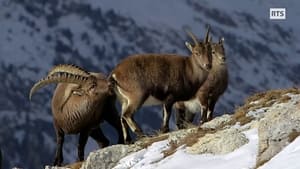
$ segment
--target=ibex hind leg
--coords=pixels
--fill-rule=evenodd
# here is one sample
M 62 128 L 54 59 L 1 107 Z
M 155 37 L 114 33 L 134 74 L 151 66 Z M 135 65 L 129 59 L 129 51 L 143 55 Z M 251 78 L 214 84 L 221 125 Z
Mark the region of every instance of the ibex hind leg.
M 128 133 L 127 128 L 128 130 L 128 126 L 136 135 L 137 133 L 137 137 L 138 137 L 142 134 L 141 130 L 132 119 L 132 116 L 134 112 L 134 109 L 130 106 L 126 106 L 125 102 L 124 104 L 123 102 L 122 107 L 121 121 L 122 131 L 123 133 L 124 143 L 129 143 L 128 140 L 129 135 L 127 135 Z
M 118 112 L 115 107 L 114 102 L 114 100 L 112 103 L 107 105 L 105 108 L 106 111 L 107 109 L 107 113 L 104 113 L 103 116 L 105 121 L 106 121 L 117 130 L 118 134 L 118 144 L 125 144 L 124 139 L 122 127 L 120 120 L 120 116 Z M 127 137 L 126 142 L 130 142 L 131 140 L 131 138 L 127 129 Z M 128 126 L 125 127 L 128 128 Z
M 123 90 L 119 87 L 117 87 L 117 91 L 118 95 L 120 101 L 121 100 L 122 107 L 121 120 L 122 129 L 124 138 L 124 142 L 128 141 L 127 140 L 127 124 L 131 130 L 139 137 L 142 135 L 142 131 L 133 120 L 133 115 L 136 110 L 142 105 L 147 97 L 142 91 L 143 90 L 138 90 L 138 88 L 133 92 L 131 93 Z
M 92 130 L 90 134 L 89 134 L 97 143 L 99 147 L 100 148 L 107 147 L 109 145 L 109 141 L 105 136 L 100 127 L 96 127 L 98 128 L 92 129 Z
M 135 108 L 131 105 L 129 105 L 122 115 L 122 119 L 120 120 L 124 120 L 122 124 L 125 125 L 126 125 L 127 124 L 132 131 L 138 136 L 136 137 L 141 137 L 143 134 L 141 129 L 140 128 L 133 119 L 133 114 L 136 109 L 137 108 Z M 126 131 L 123 129 L 123 134 L 126 133 L 126 135 L 127 135 Z M 128 137 L 124 138 L 126 140 L 128 139 L 126 138 Z M 125 122 L 126 124 L 123 123 Z M 124 128 L 125 126 L 124 127 L 122 126 Z

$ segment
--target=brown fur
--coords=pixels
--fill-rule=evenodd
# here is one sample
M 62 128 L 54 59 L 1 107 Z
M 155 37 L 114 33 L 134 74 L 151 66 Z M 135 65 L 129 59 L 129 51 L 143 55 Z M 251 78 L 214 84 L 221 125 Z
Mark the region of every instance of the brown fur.
M 210 44 L 206 43 L 200 43 L 194 47 L 187 43 L 187 47 L 191 50 L 192 54 L 190 57 L 184 57 L 173 54 L 146 54 L 130 56 L 117 65 L 110 75 L 110 80 L 113 81 L 116 94 L 122 105 L 122 113 L 121 122 L 123 130 L 124 138 L 126 138 L 126 128 L 129 126 L 134 133 L 138 134 L 138 136 L 142 134 L 141 130 L 133 120 L 132 117 L 136 110 L 146 103 L 150 105 L 159 104 L 164 104 L 164 118 L 162 128 L 164 132 L 169 130 L 168 123 L 170 116 L 172 106 L 176 101 L 183 100 L 187 100 L 195 94 L 199 86 L 204 82 L 207 77 L 211 64 Z M 146 102 L 150 97 L 154 97 L 158 102 Z
M 120 118 L 115 107 L 115 96 L 110 93 L 110 90 L 105 76 L 99 73 L 92 73 L 92 75 L 96 77 L 96 84 L 93 88 L 90 83 L 85 86 L 80 86 L 76 84 L 64 83 L 59 83 L 56 88 L 52 100 L 52 111 L 54 119 L 54 125 L 57 137 L 57 147 L 54 165 L 58 165 L 60 166 L 63 160 L 62 147 L 65 134 L 80 134 L 78 148 L 78 160 L 82 161 L 84 157 L 84 148 L 89 135 L 98 143 L 99 147 L 103 147 L 108 146 L 109 142 L 100 129 L 99 124 L 104 120 L 116 128 L 119 134 L 119 143 L 123 143 L 123 136 L 120 123 Z
M 201 122 L 205 122 L 212 119 L 213 111 L 214 111 L 214 107 L 219 97 L 224 93 L 227 88 L 228 84 L 228 72 L 227 67 L 225 61 L 225 54 L 223 45 L 223 41 L 219 40 L 221 42 L 212 44 L 212 67 L 206 80 L 199 88 L 196 95 L 190 100 L 197 99 L 200 104 L 195 106 L 201 106 L 197 109 L 202 111 Z M 177 111 L 177 126 L 180 128 L 184 128 L 184 122 L 187 121 L 192 123 L 196 112 L 192 112 L 196 110 L 189 109 L 187 101 L 186 102 L 180 101 L 182 102 L 176 102 L 175 107 Z M 197 104 L 195 103 L 189 103 L 192 104 Z

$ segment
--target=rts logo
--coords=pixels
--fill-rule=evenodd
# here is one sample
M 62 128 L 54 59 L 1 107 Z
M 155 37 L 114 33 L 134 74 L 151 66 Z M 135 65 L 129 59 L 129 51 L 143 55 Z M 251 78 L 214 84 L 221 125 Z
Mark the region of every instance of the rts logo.
M 273 20 L 285 20 L 286 18 L 286 8 L 270 8 L 270 19 Z

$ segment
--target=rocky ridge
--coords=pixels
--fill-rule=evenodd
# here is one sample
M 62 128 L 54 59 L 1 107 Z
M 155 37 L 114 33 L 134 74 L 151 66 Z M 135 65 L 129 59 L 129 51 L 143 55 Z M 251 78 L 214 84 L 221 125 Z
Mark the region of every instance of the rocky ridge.
M 157 136 L 143 138 L 135 143 L 130 145 L 115 145 L 92 152 L 88 157 L 84 163 L 77 163 L 64 167 L 45 167 L 48 169 L 55 169 L 78 168 L 85 169 L 114 168 L 118 169 L 125 168 L 121 164 L 120 160 L 129 155 L 135 153 L 143 153 L 149 151 L 148 147 L 161 141 L 167 142 L 166 146 L 158 157 L 159 161 L 169 157 L 180 149 L 184 148 L 187 154 L 210 154 L 214 155 L 227 154 L 236 150 L 249 142 L 249 139 L 245 136 L 245 132 L 252 130 L 257 130 L 258 135 L 257 142 L 257 152 L 256 159 L 251 168 L 258 168 L 266 163 L 296 138 L 300 135 L 300 90 L 295 88 L 290 89 L 278 90 L 269 91 L 253 95 L 246 100 L 244 105 L 236 109 L 234 115 L 224 115 L 216 118 L 211 121 L 204 124 L 199 127 L 193 127 L 188 129 L 180 130 Z M 128 169 L 134 166 L 134 164 L 129 164 Z M 140 159 L 136 159 L 137 164 Z

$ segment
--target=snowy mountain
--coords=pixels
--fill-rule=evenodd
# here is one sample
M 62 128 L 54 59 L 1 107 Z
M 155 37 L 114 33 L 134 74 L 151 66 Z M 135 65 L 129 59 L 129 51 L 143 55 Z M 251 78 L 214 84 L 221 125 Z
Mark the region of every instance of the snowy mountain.
M 299 43 L 300 33 L 300 27 L 297 21 L 299 2 L 295 0 L 291 1 L 262 1 L 258 0 L 243 2 L 237 0 L 225 1 L 186 0 L 178 1 L 166 0 L 162 1 L 156 0 L 149 1 L 143 0 L 123 1 L 109 0 L 63 1 L 1 0 L 0 5 L 0 73 L 2 80 L 0 87 L 0 145 L 3 152 L 4 168 L 9 168 L 16 166 L 27 168 L 40 168 L 44 165 L 52 163 L 55 147 L 55 137 L 50 109 L 50 100 L 53 87 L 47 87 L 34 95 L 33 102 L 29 102 L 28 95 L 31 85 L 45 75 L 53 65 L 65 63 L 75 64 L 91 71 L 100 71 L 108 74 L 113 67 L 121 60 L 131 54 L 142 53 L 176 53 L 188 55 L 183 41 L 189 40 L 184 30 L 190 29 L 200 38 L 204 38 L 205 26 L 210 23 L 214 39 L 225 36 L 226 51 L 230 77 L 229 88 L 217 104 L 216 114 L 231 113 L 236 105 L 241 104 L 244 98 L 251 93 L 272 88 L 283 88 L 298 85 L 300 81 L 300 77 L 298 73 L 300 69 L 300 47 Z M 138 113 L 136 119 L 145 131 L 151 131 L 159 128 L 161 113 L 160 107 L 141 109 L 149 113 Z M 76 137 L 70 136 L 66 138 L 64 150 L 66 163 L 76 160 Z M 287 19 L 283 21 L 269 20 L 269 7 L 285 7 L 287 11 Z M 105 132 L 110 139 L 115 141 L 116 134 L 113 129 L 104 124 Z M 97 147 L 91 141 L 86 151 L 89 152 Z

